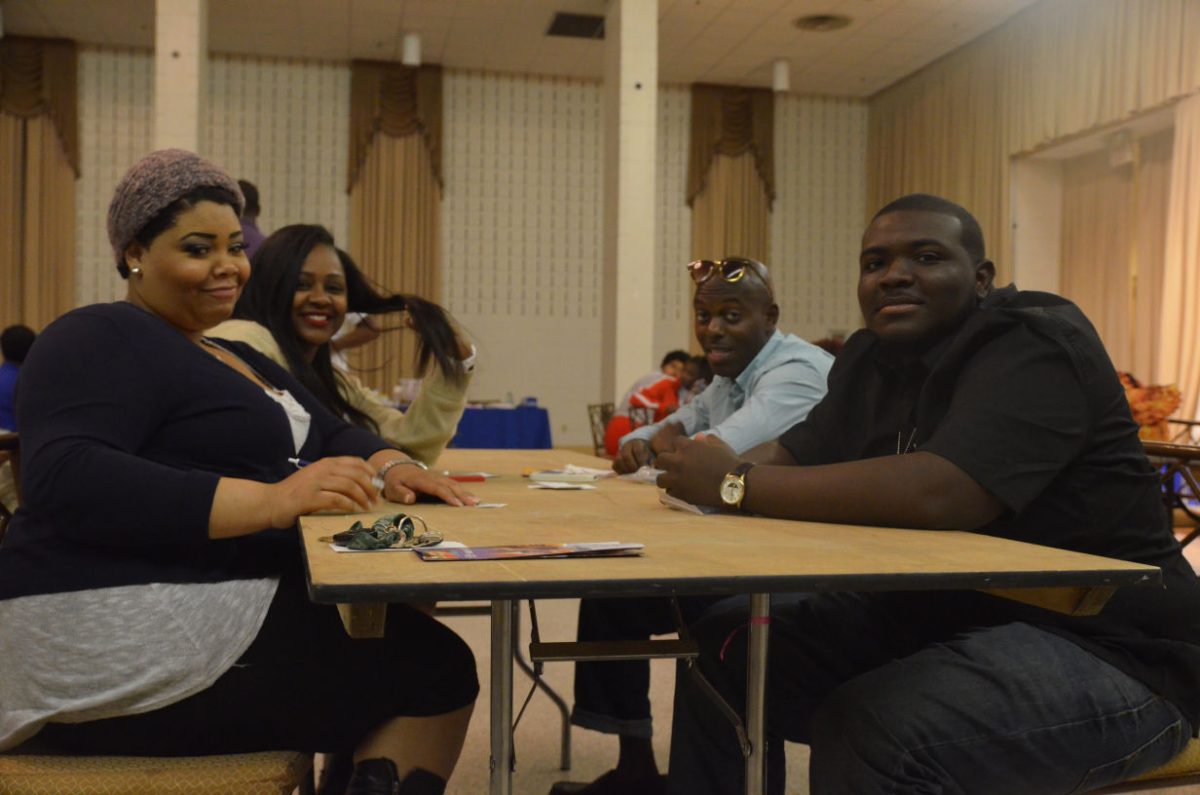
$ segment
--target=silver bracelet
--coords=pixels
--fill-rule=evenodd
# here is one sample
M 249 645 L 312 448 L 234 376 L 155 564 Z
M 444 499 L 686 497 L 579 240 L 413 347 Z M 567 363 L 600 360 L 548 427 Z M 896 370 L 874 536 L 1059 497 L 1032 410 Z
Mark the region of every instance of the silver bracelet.
M 424 470 L 428 470 L 428 466 L 419 460 L 408 458 L 410 459 L 393 459 L 386 462 L 382 465 L 378 471 L 377 476 L 382 481 L 390 469 L 396 466 L 403 465 L 412 465 Z

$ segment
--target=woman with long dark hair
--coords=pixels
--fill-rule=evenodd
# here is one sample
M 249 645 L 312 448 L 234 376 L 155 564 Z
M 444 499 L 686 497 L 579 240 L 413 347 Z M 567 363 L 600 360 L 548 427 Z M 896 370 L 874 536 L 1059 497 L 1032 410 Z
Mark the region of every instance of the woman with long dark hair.
M 432 464 L 452 437 L 465 405 L 465 393 L 474 358 L 473 347 L 461 339 L 444 310 L 433 303 L 413 295 L 385 295 L 374 289 L 347 253 L 336 248 L 332 235 L 320 225 L 297 224 L 281 228 L 265 240 L 253 259 L 253 276 L 235 309 L 234 320 L 222 324 L 211 332 L 214 336 L 246 342 L 285 367 L 331 410 L 353 423 L 378 433 L 417 459 Z M 379 402 L 355 377 L 338 371 L 332 363 L 330 342 L 349 311 L 373 315 L 407 312 L 407 324 L 420 335 L 416 366 L 426 374 L 419 393 L 406 413 Z

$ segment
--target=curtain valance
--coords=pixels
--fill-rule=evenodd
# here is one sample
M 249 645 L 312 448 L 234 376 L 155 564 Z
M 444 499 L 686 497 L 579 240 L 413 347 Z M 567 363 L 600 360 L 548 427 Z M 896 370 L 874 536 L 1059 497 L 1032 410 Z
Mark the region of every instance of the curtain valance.
M 735 157 L 749 151 L 753 153 L 756 171 L 761 179 L 769 202 L 774 202 L 775 188 L 773 157 L 774 97 L 769 90 L 695 83 L 692 87 L 691 129 L 686 200 L 690 207 L 704 187 L 713 158 L 718 154 Z
M 442 140 L 442 71 L 440 66 L 408 67 L 398 63 L 355 60 L 352 64 L 351 83 L 351 127 L 348 178 L 348 190 L 354 186 L 375 135 L 379 133 L 398 138 L 417 133 L 424 138 L 434 176 L 440 186 L 442 182 L 441 152 Z
M 69 40 L 10 36 L 0 37 L 0 111 L 23 118 L 30 118 L 46 114 L 51 119 L 67 159 L 75 175 L 79 176 L 79 148 L 77 98 L 77 52 L 75 43 Z

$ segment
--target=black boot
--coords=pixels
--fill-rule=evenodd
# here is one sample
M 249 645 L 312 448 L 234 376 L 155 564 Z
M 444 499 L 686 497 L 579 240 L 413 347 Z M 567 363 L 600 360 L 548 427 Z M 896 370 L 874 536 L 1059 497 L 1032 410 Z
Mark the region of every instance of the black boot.
M 352 776 L 346 791 L 346 795 L 400 795 L 400 786 L 398 772 L 395 765 L 390 759 L 381 758 L 363 760 L 355 764 Z
M 447 784 L 446 780 L 431 772 L 421 768 L 416 768 L 405 777 L 404 781 L 400 783 L 399 795 L 444 795 Z

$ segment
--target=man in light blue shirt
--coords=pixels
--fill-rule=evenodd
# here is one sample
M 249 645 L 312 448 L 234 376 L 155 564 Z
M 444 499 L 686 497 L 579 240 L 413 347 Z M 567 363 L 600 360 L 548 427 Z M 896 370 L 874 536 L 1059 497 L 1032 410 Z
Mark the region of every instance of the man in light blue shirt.
M 632 472 L 672 446 L 674 437 L 704 432 L 717 436 L 738 453 L 775 439 L 801 419 L 825 396 L 827 375 L 834 359 L 829 353 L 793 335 L 785 335 L 777 330 L 778 310 L 766 267 L 752 260 L 730 259 L 706 266 L 702 260 L 689 266 L 698 282 L 694 302 L 695 332 L 715 375 L 709 387 L 694 400 L 660 422 L 637 429 L 621 438 L 620 451 L 612 467 L 619 473 Z M 741 275 L 731 282 L 722 270 Z
M 716 435 L 739 453 L 772 440 L 803 419 L 824 396 L 833 356 L 816 346 L 777 330 L 778 311 L 769 274 L 763 264 L 740 257 L 715 262 L 699 260 L 688 267 L 696 287 L 693 303 L 695 333 L 714 375 L 711 384 L 694 400 L 657 424 L 642 427 L 622 437 L 613 469 L 624 474 L 652 462 L 654 456 L 671 449 L 677 436 L 705 433 Z M 658 772 L 653 752 L 649 696 L 649 664 L 647 660 L 580 662 L 576 666 L 573 724 L 620 737 L 618 767 L 589 783 L 558 782 L 551 795 L 655 794 L 665 791 L 665 782 Z M 639 640 L 677 628 L 667 599 L 582 599 L 578 635 L 580 641 Z M 693 620 L 718 599 L 692 598 L 679 600 L 685 622 Z

